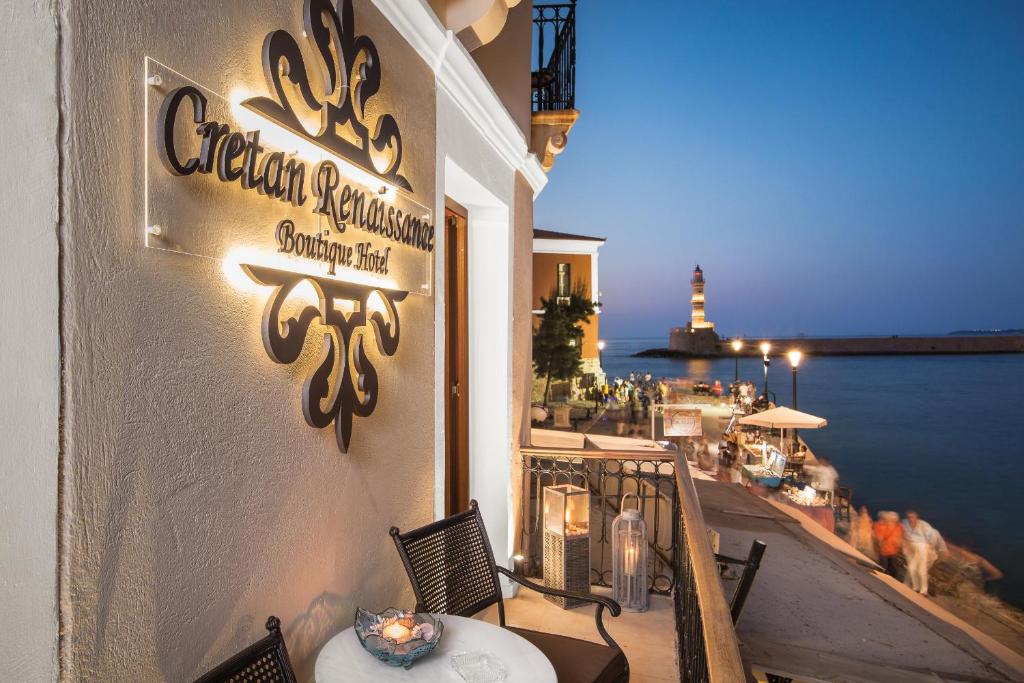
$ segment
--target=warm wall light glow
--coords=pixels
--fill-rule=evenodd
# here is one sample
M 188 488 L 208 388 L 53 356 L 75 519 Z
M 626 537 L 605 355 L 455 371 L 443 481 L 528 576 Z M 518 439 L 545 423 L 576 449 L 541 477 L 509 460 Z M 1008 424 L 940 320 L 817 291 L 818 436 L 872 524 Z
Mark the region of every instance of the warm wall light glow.
M 599 351 L 603 351 L 606 347 L 606 342 L 603 340 L 599 340 L 597 343 L 597 347 Z
M 247 107 L 242 103 L 255 94 L 243 89 L 236 89 L 230 96 L 231 113 L 245 130 L 260 130 L 261 142 L 280 151 L 292 154 L 311 164 L 315 164 L 324 159 L 331 159 L 345 176 L 366 187 L 377 190 L 379 196 L 388 201 L 394 201 L 397 194 L 397 187 L 360 167 L 306 139 L 302 135 L 291 130 Z M 301 122 L 305 125 L 312 127 L 311 122 Z
M 802 352 L 798 350 L 792 350 L 788 352 L 788 358 L 791 365 L 794 369 L 798 367 L 802 357 Z
M 742 340 L 738 339 L 734 339 L 731 343 L 732 348 L 735 352 L 739 352 L 742 348 L 743 344 Z
M 258 265 L 328 279 L 365 285 L 381 289 L 398 290 L 398 283 L 392 279 L 377 277 L 357 271 L 346 269 L 340 271 L 344 276 L 332 276 L 327 273 L 326 266 L 321 270 L 317 270 L 314 264 L 303 260 L 292 258 L 280 253 L 248 248 L 236 248 L 231 250 L 223 260 L 221 269 L 232 286 L 239 291 L 249 293 L 266 293 L 270 288 L 257 284 L 242 271 L 241 264 Z M 310 284 L 308 290 L 313 292 L 310 303 L 317 304 L 320 300 Z M 296 288 L 295 294 L 297 297 L 302 286 Z
M 771 349 L 771 344 L 766 341 L 760 343 L 760 349 L 763 355 L 767 356 Z

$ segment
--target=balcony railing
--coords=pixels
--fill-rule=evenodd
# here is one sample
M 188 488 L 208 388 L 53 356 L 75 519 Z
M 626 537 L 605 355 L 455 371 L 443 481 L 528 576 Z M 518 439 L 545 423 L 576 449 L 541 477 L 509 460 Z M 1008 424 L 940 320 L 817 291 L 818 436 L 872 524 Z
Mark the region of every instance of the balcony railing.
M 569 483 L 591 490 L 591 582 L 597 586 L 611 585 L 611 522 L 619 512 L 619 502 L 625 493 L 636 493 L 640 499 L 640 508 L 649 528 L 648 583 L 650 592 L 674 597 L 678 664 L 681 680 L 714 682 L 743 681 L 745 676 L 730 612 L 718 575 L 718 571 L 689 471 L 683 460 L 673 453 L 573 449 L 523 448 L 523 506 L 521 519 L 526 572 L 536 575 L 541 564 L 541 504 L 543 487 Z
M 533 5 L 533 17 L 535 50 L 532 67 L 532 112 L 568 110 L 575 108 L 575 72 L 576 52 L 575 15 L 576 1 L 562 4 Z

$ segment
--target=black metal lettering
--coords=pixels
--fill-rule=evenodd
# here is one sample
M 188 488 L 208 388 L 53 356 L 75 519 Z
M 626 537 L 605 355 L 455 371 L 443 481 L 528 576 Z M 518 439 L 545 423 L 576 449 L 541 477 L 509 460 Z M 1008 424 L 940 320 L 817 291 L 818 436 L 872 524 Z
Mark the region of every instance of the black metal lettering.
M 248 189 L 256 188 L 259 190 L 262 186 L 262 174 L 256 172 L 257 156 L 265 150 L 259 143 L 260 131 L 252 131 L 245 134 L 246 143 L 244 150 L 243 167 L 243 171 L 241 183 L 243 188 Z
M 300 206 L 304 204 L 307 198 L 304 188 L 305 168 L 305 164 L 293 158 L 289 160 L 285 167 L 285 173 L 288 178 L 286 200 L 296 206 Z
M 244 153 L 247 138 L 242 133 L 234 132 L 221 144 L 220 151 L 218 155 L 217 171 L 219 179 L 225 182 L 235 181 L 242 176 L 243 170 L 241 163 L 235 168 L 232 163 Z
M 342 234 L 345 230 L 345 224 L 338 220 L 337 207 L 333 197 L 340 181 L 340 177 L 337 169 L 332 161 L 322 161 L 314 168 L 313 193 L 318 199 L 314 209 L 315 213 L 328 216 L 335 230 Z
M 174 175 L 183 176 L 190 175 L 198 169 L 200 162 L 199 158 L 193 157 L 184 162 L 180 162 L 174 147 L 174 136 L 176 117 L 182 101 L 187 98 L 191 101 L 193 112 L 193 122 L 201 125 L 205 120 L 207 99 L 195 86 L 184 86 L 173 90 L 164 100 L 157 116 L 156 129 L 157 152 L 165 167 Z

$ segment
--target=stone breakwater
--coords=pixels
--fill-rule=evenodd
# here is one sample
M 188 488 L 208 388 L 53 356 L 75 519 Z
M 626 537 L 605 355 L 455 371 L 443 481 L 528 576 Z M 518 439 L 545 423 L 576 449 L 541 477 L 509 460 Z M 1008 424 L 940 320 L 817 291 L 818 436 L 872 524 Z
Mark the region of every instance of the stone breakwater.
M 772 344 L 773 352 L 782 354 L 791 349 L 798 349 L 805 354 L 821 356 L 919 355 L 1024 353 L 1024 335 L 945 335 L 941 336 L 907 336 L 844 338 L 782 338 L 766 339 Z M 675 337 L 669 348 L 649 349 L 633 355 L 637 357 L 733 357 L 735 353 L 726 341 L 717 339 L 712 343 L 702 348 L 681 343 Z M 749 338 L 745 349 L 741 353 L 746 356 L 760 356 L 755 344 L 764 341 L 760 338 Z

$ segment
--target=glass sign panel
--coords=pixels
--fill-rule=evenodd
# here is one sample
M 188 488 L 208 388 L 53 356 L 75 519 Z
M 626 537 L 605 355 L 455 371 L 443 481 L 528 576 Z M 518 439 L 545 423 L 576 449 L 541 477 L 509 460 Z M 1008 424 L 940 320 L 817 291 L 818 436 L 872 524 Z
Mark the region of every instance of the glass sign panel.
M 146 148 L 146 246 L 224 261 L 226 271 L 243 272 L 240 266 L 263 266 L 401 292 L 431 295 L 433 253 L 435 238 L 432 211 L 412 199 L 406 190 L 316 144 L 315 138 L 285 127 L 245 103 L 254 93 L 237 92 L 224 97 L 147 57 Z M 316 129 L 317 121 L 302 122 L 303 128 Z

